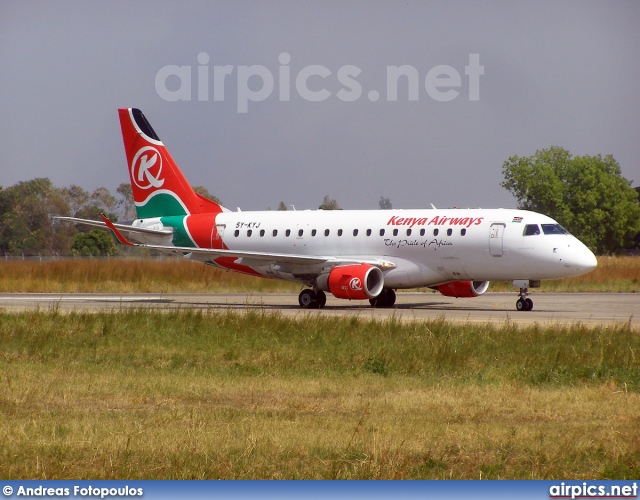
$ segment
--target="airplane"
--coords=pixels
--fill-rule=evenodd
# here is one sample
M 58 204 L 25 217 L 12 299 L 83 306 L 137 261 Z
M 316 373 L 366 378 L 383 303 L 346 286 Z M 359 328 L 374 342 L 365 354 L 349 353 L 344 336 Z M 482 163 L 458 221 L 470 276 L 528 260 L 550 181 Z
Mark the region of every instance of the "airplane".
M 395 290 L 429 287 L 448 297 L 476 297 L 486 292 L 490 280 L 511 281 L 520 293 L 515 305 L 518 311 L 530 311 L 534 308 L 528 289 L 540 286 L 541 281 L 582 275 L 596 269 L 597 259 L 586 246 L 550 217 L 530 211 L 511 209 L 436 209 L 363 210 L 233 211 L 195 192 L 142 112 L 134 107 L 118 110 L 137 218 L 130 224 L 114 223 L 102 214 L 102 221 L 63 217 L 58 218 L 109 229 L 122 244 L 182 255 L 186 258 L 224 269 L 261 277 L 297 282 L 304 286 L 297 299 L 302 308 L 312 309 L 325 307 L 328 292 L 341 299 L 368 300 L 374 308 L 391 308 L 396 302 Z

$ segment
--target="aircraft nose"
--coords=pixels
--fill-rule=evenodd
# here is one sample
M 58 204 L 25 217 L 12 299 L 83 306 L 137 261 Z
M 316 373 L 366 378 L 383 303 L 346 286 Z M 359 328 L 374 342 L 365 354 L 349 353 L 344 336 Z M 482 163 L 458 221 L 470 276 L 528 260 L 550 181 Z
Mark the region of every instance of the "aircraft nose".
M 578 266 L 582 268 L 585 273 L 592 271 L 597 267 L 597 259 L 593 252 L 586 247 L 580 252 Z
M 570 255 L 567 255 L 563 260 L 564 265 L 572 268 L 576 270 L 581 274 L 585 274 L 593 270 L 597 267 L 597 259 L 593 252 L 579 241 L 575 244 L 571 245 L 571 250 Z

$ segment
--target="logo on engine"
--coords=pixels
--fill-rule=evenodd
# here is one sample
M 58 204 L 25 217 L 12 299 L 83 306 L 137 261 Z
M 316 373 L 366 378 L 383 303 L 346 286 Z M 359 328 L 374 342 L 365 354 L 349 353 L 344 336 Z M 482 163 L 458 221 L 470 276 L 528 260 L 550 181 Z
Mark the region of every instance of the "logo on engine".
M 349 287 L 353 290 L 357 291 L 361 291 L 362 289 L 362 284 L 360 278 L 355 277 L 351 279 L 349 283 Z
M 160 188 L 164 183 L 162 176 L 162 158 L 159 152 L 155 147 L 149 146 L 145 146 L 138 151 L 134 157 L 131 166 L 131 177 L 136 186 L 141 189 Z

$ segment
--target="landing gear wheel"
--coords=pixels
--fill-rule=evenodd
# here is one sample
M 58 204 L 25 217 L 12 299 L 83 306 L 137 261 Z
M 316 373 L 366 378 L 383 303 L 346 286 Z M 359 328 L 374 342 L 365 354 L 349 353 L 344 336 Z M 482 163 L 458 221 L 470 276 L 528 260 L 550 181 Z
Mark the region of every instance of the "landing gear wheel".
M 326 304 L 327 299 L 326 295 L 322 290 L 318 290 L 316 293 L 316 301 L 319 308 L 324 308 Z
M 372 307 L 377 308 L 390 308 L 394 306 L 396 299 L 396 295 L 394 289 L 383 289 L 380 294 L 376 297 L 369 300 Z
M 387 289 L 386 292 L 386 298 L 385 307 L 390 308 L 394 306 L 395 304 L 396 298 L 396 294 L 394 290 L 392 289 Z
M 316 297 L 316 293 L 310 289 L 305 289 L 300 292 L 299 297 L 299 304 L 301 308 L 308 309 L 313 309 L 318 307 L 318 302 Z
M 533 301 L 527 297 L 528 292 L 528 288 L 521 288 L 519 293 L 520 297 L 516 303 L 516 309 L 519 311 L 531 311 L 533 308 Z
M 519 298 L 516 303 L 516 309 L 519 311 L 531 311 L 533 308 L 533 301 L 529 298 Z

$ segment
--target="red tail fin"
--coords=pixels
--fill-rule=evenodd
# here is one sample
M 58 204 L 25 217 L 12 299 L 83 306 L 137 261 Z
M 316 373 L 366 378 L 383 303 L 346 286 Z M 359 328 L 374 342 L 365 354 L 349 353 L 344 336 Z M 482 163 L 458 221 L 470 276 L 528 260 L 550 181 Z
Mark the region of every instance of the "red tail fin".
M 189 184 L 165 147 L 141 111 L 135 108 L 118 109 L 136 211 L 139 218 L 144 218 L 205 213 L 218 213 L 224 210 L 220 205 L 196 193 Z

